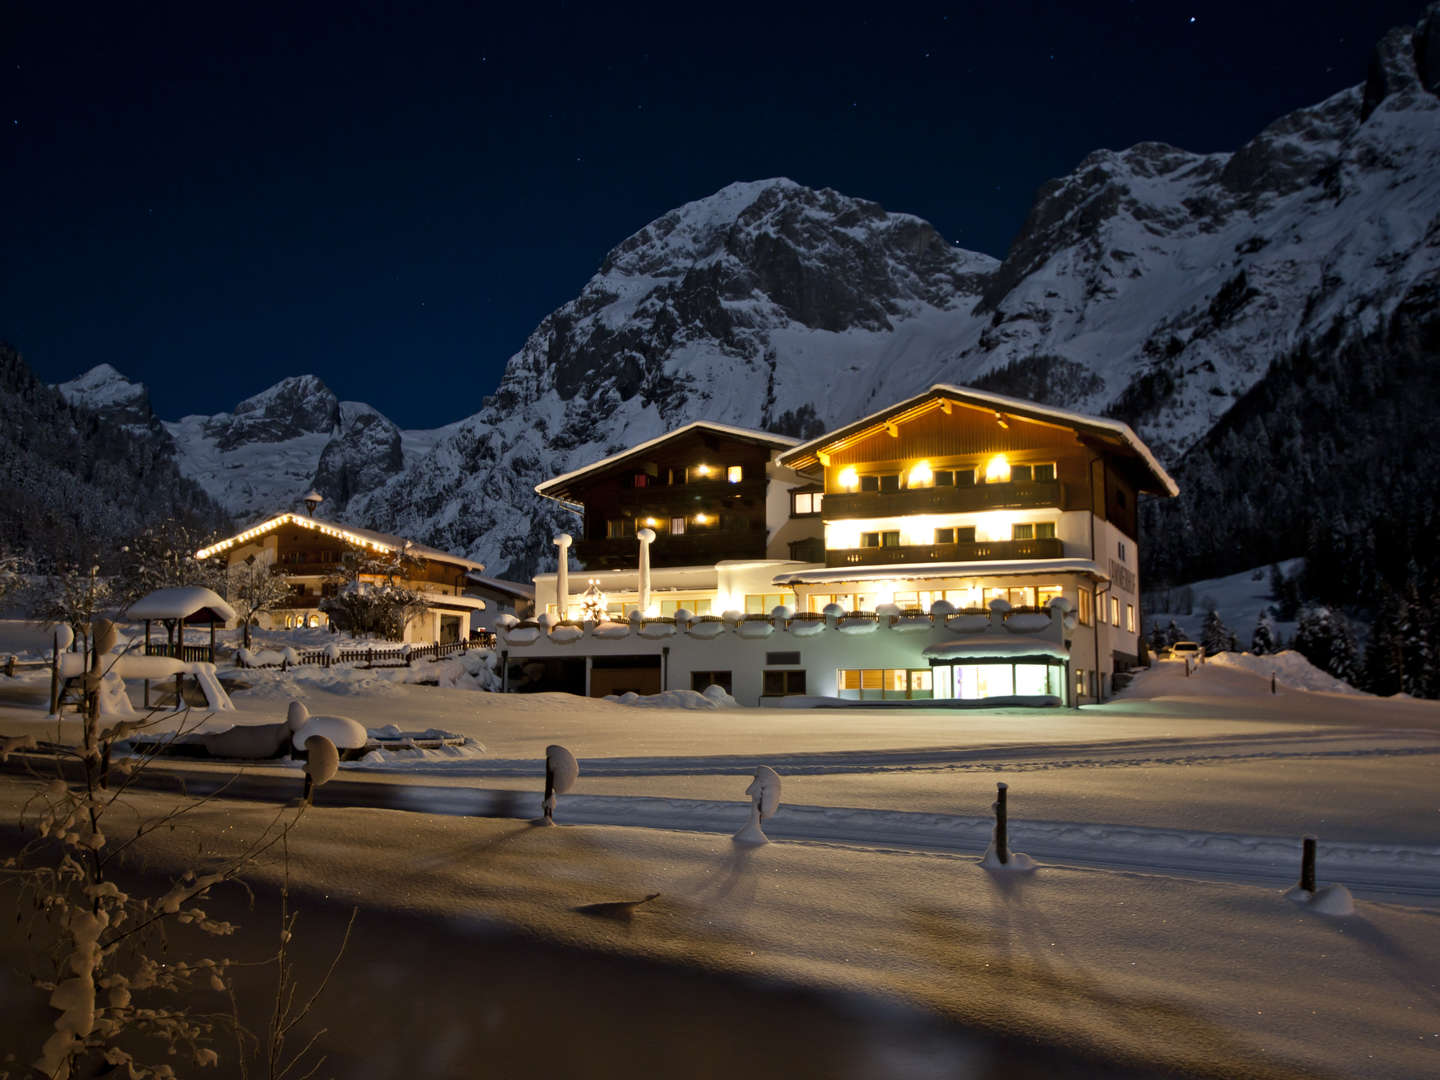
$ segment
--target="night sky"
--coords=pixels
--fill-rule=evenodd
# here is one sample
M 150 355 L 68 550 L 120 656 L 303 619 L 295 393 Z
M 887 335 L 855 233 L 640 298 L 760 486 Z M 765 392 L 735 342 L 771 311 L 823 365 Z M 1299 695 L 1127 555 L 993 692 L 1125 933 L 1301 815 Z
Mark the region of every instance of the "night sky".
M 47 381 L 61 381 L 104 361 L 148 385 L 160 416 L 223 411 L 288 374 L 317 373 L 343 398 L 370 401 L 403 427 L 431 427 L 473 413 L 540 318 L 576 294 L 612 246 L 665 211 L 736 181 L 783 175 L 922 216 L 958 245 L 1003 257 L 1040 183 L 1071 170 L 1089 150 L 1157 139 L 1197 151 L 1233 150 L 1273 118 L 1363 80 L 1370 48 L 1388 27 L 1417 21 L 1420 3 L 1133 3 L 759 6 L 669 4 L 649 9 L 593 4 L 65 4 L 10 0 L 0 18 L 4 139 L 0 331 Z

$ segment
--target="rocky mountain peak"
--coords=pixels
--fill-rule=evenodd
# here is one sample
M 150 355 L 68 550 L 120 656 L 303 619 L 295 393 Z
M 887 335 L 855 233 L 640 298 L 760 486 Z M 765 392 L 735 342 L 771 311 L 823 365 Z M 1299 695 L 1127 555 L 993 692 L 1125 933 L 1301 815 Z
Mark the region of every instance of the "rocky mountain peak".
M 316 375 L 302 375 L 284 379 L 263 391 L 239 403 L 230 414 L 221 414 L 210 419 L 205 426 L 205 431 L 223 451 L 245 443 L 274 443 L 289 440 L 308 433 L 329 433 L 340 424 L 340 404 L 338 398 Z
M 68 403 L 92 410 L 139 438 L 155 438 L 162 447 L 168 445 L 170 439 L 152 409 L 147 389 L 143 384 L 132 381 L 109 363 L 100 363 L 76 378 L 55 386 Z

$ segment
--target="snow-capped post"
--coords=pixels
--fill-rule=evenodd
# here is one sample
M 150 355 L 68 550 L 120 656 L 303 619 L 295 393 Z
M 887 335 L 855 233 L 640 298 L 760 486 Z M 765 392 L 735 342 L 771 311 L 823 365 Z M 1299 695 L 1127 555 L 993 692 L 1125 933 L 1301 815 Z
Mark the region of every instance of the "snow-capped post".
M 733 838 L 736 843 L 765 844 L 770 842 L 761 827 L 763 820 L 777 813 L 781 796 L 781 780 L 778 774 L 768 766 L 761 765 L 756 767 L 751 784 L 746 788 L 746 793 L 752 800 L 750 820 Z
M 1305 835 L 1302 841 L 1302 865 L 1298 888 L 1313 895 L 1316 891 L 1316 874 L 1315 870 L 1317 839 L 1314 835 Z
M 562 620 L 566 619 L 568 614 L 568 552 L 573 540 L 572 536 L 566 532 L 555 536 L 552 542 L 558 549 L 556 583 L 557 613 Z
M 313 804 L 314 789 L 326 783 L 337 774 L 339 760 L 338 751 L 334 743 L 328 738 L 322 735 L 312 735 L 305 740 L 306 762 L 304 767 L 305 779 L 302 801 L 307 805 Z
M 993 808 L 995 816 L 995 828 L 994 841 L 996 858 L 1003 865 L 1009 862 L 1010 854 L 1008 848 L 1007 794 L 1008 785 L 1004 782 L 997 782 L 997 796 Z
M 650 602 L 651 583 L 649 546 L 656 538 L 656 534 L 651 528 L 642 528 L 635 533 L 639 544 L 639 558 L 638 562 L 639 578 L 639 608 L 642 616 L 647 615 Z
M 556 797 L 569 791 L 573 786 L 579 775 L 578 762 L 569 750 L 557 744 L 553 744 L 546 747 L 546 771 L 545 788 L 542 804 L 544 825 L 553 825 L 553 813 L 556 803 Z

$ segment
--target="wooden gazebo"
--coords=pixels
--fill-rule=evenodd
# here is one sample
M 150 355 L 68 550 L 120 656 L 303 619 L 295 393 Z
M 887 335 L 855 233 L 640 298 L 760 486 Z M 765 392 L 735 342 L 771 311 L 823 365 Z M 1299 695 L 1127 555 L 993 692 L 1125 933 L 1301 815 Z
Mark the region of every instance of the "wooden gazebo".
M 214 591 L 197 585 L 156 590 L 132 604 L 126 612 L 131 619 L 142 620 L 145 625 L 145 656 L 168 656 L 186 662 L 214 662 L 216 627 L 236 618 L 235 610 Z M 183 629 L 187 626 L 209 626 L 209 643 L 200 645 L 185 645 Z M 157 621 L 166 626 L 167 637 L 164 642 L 151 642 L 151 623 Z

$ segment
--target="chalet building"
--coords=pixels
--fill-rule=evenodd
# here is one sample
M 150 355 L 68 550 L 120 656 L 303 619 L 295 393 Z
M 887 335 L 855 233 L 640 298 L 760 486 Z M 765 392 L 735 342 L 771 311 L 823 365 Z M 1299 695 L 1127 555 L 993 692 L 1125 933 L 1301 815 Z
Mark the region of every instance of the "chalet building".
M 568 570 L 536 577 L 538 622 L 503 621 L 500 638 L 509 688 L 562 689 L 594 694 L 722 685 L 745 704 L 793 696 L 833 700 L 943 700 L 955 703 L 1082 704 L 1106 699 L 1115 673 L 1136 664 L 1139 650 L 1137 499 L 1177 494 L 1173 481 L 1126 424 L 960 387 L 940 385 L 807 443 L 700 422 L 543 484 L 536 490 L 571 506 L 583 523 L 573 549 L 584 569 L 572 589 Z M 557 537 L 559 565 L 564 568 L 571 537 Z
M 938 386 L 781 454 L 778 463 L 812 479 L 816 492 L 802 508 L 819 515 L 824 524 L 824 566 L 781 573 L 775 582 L 795 590 L 801 611 L 821 611 L 832 602 L 849 611 L 891 604 L 903 611 L 929 611 L 936 600 L 945 600 L 958 611 L 987 611 L 998 598 L 1014 613 L 1043 611 L 1057 596 L 1065 599 L 1077 625 L 1067 641 L 1077 701 L 1107 698 L 1113 673 L 1137 664 L 1140 632 L 1137 505 L 1142 495 L 1174 496 L 1179 489 L 1127 425 L 965 388 Z M 949 665 L 936 665 L 935 678 L 950 680 L 955 695 L 987 697 L 985 682 L 993 676 L 1002 689 L 1009 675 L 966 664 L 961 654 Z M 845 673 L 842 682 L 866 677 Z
M 560 539 L 585 569 L 584 579 L 567 580 L 564 600 L 557 599 L 558 573 L 535 577 L 537 610 L 573 619 L 582 617 L 587 608 L 619 618 L 634 607 L 655 616 L 672 616 L 679 608 L 706 615 L 732 609 L 763 613 L 793 598 L 793 592 L 775 587 L 775 574 L 790 565 L 806 565 L 803 553 L 820 551 L 820 521 L 792 517 L 790 490 L 804 479 L 775 462 L 779 452 L 794 448 L 796 439 L 703 421 L 698 421 L 536 486 L 537 493 L 559 502 L 579 515 L 578 537 Z M 648 596 L 642 605 L 639 561 L 642 550 L 650 568 Z
M 196 559 L 224 558 L 228 567 L 236 567 L 253 558 L 269 566 L 272 573 L 283 576 L 292 593 L 285 606 L 256 615 L 256 623 L 263 629 L 328 626 L 328 616 L 320 608 L 321 601 L 341 589 L 341 570 L 350 552 L 381 558 L 405 554 L 406 573 L 394 582 L 419 594 L 426 608 L 405 625 L 404 640 L 408 642 L 445 642 L 468 638 L 486 602 L 473 593 L 469 576 L 484 569 L 483 564 L 398 537 L 319 518 L 315 513 L 321 498 L 313 493 L 305 499 L 307 512 L 282 512 L 196 553 Z M 377 585 L 386 583 L 383 574 L 360 574 L 359 581 Z

